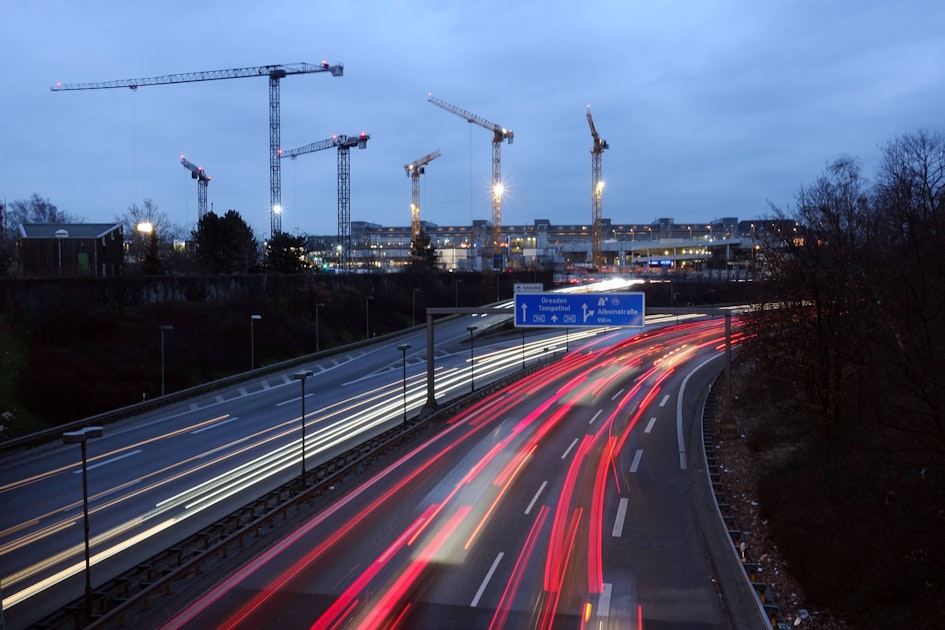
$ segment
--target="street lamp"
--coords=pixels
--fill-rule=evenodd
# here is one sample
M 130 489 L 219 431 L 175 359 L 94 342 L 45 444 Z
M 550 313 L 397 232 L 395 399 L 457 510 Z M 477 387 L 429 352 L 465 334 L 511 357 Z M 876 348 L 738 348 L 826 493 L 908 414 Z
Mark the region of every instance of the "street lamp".
M 255 369 L 254 344 L 254 324 L 256 320 L 261 320 L 261 315 L 254 314 L 250 316 L 251 326 L 251 370 Z
M 90 426 L 74 431 L 69 431 L 62 434 L 63 444 L 80 443 L 81 447 L 82 465 L 83 497 L 84 530 L 85 568 L 85 593 L 84 597 L 86 618 L 91 621 L 92 611 L 92 595 L 90 565 L 90 547 L 87 474 L 87 439 L 102 437 L 104 431 L 102 426 Z
M 315 321 L 316 343 L 316 353 L 320 351 L 319 336 L 319 317 L 318 313 L 320 308 L 324 307 L 324 303 L 315 303 Z
M 305 380 L 313 375 L 313 371 L 309 369 L 304 369 L 295 372 L 292 377 L 301 382 L 301 408 L 302 412 L 301 419 L 301 433 L 302 437 L 301 444 L 301 479 L 303 488 L 306 485 L 305 450 Z
M 59 276 L 62 276 L 62 240 L 68 237 L 68 231 L 64 229 L 60 229 L 55 231 L 55 236 L 57 240 L 58 250 L 58 260 Z
M 397 346 L 398 350 L 402 351 L 403 357 L 403 422 L 406 427 L 407 421 L 406 394 L 406 352 L 411 346 L 411 344 L 402 344 Z
M 416 296 L 420 291 L 419 287 L 412 290 L 412 325 L 416 326 L 416 319 L 415 315 L 416 307 Z
M 467 330 L 469 331 L 470 335 L 470 372 L 471 392 L 474 392 L 474 338 L 473 334 L 477 327 L 475 326 L 467 326 Z
M 171 331 L 175 328 L 171 325 L 163 325 L 159 326 L 161 334 L 161 396 L 165 396 L 165 332 Z
M 374 296 L 370 295 L 365 297 L 366 326 L 366 339 L 370 339 L 369 314 L 369 306 L 370 302 L 374 299 Z

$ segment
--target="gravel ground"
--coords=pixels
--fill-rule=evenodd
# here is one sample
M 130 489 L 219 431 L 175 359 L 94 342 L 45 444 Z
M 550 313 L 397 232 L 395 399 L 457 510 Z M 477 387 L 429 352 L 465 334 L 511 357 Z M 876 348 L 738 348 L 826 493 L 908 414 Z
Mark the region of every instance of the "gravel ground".
M 802 588 L 792 577 L 788 560 L 784 558 L 770 534 L 766 522 L 759 513 L 757 478 L 764 459 L 779 459 L 780 453 L 754 454 L 749 450 L 746 437 L 762 422 L 776 420 L 774 407 L 765 407 L 766 412 L 757 412 L 753 405 L 751 418 L 740 412 L 737 399 L 735 405 L 735 417 L 740 435 L 738 439 L 724 441 L 716 437 L 716 456 L 724 489 L 737 521 L 747 540 L 746 556 L 759 564 L 759 580 L 767 584 L 781 610 L 778 627 L 833 630 L 850 628 L 844 621 L 826 611 L 813 610 L 806 603 Z M 736 364 L 733 381 L 736 397 L 744 388 L 750 375 L 745 367 Z M 719 407 L 717 420 L 721 419 L 721 404 Z

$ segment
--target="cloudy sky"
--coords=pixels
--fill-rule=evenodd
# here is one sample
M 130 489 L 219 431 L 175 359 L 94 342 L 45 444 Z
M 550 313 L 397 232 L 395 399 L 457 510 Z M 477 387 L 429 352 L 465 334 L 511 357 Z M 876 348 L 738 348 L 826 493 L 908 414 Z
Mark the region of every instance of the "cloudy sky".
M 338 134 L 370 133 L 367 150 L 351 150 L 351 218 L 388 225 L 409 225 L 410 184 L 403 165 L 438 149 L 441 153 L 421 179 L 422 218 L 440 225 L 467 225 L 474 219 L 490 219 L 491 133 L 427 102 L 428 92 L 515 132 L 514 144 L 502 146 L 503 225 L 529 224 L 540 217 L 558 225 L 591 221 L 591 138 L 584 112 L 590 103 L 598 131 L 611 148 L 603 154 L 603 215 L 616 223 L 647 223 L 664 216 L 681 223 L 764 216 L 771 204 L 788 208 L 800 186 L 816 178 L 829 162 L 845 154 L 860 158 L 868 175 L 876 171 L 882 144 L 922 127 L 945 132 L 945 3 L 940 0 L 635 0 L 427 2 L 423 1 L 126 2 L 33 0 L 0 4 L 0 114 L 0 198 L 10 202 L 38 195 L 88 222 L 108 222 L 149 198 L 175 223 L 190 230 L 197 220 L 197 186 L 178 159 L 182 153 L 210 174 L 209 200 L 218 214 L 234 208 L 263 238 L 269 234 L 268 79 L 249 78 L 141 88 L 52 92 L 52 84 L 106 81 L 275 64 L 343 62 L 344 77 L 334 78 L 325 73 L 290 76 L 281 81 L 281 145 L 288 150 Z M 331 235 L 337 232 L 337 153 L 333 148 L 282 162 L 283 231 Z

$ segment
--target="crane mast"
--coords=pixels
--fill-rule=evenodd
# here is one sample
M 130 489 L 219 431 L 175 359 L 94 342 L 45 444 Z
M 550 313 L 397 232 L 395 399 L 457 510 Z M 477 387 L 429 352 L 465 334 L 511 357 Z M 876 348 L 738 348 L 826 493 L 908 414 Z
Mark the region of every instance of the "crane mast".
M 207 175 L 203 168 L 198 166 L 187 160 L 185 156 L 181 154 L 180 158 L 181 164 L 191 172 L 192 178 L 197 180 L 198 184 L 198 223 L 206 215 L 207 209 L 207 192 L 208 184 L 211 178 Z
M 411 214 L 412 239 L 416 239 L 418 235 L 420 227 L 420 207 L 419 203 L 420 189 L 419 183 L 421 174 L 425 173 L 425 165 L 441 155 L 439 150 L 436 150 L 419 159 L 404 166 L 405 171 L 407 176 L 411 178 L 411 191 L 412 193 Z
M 501 144 L 506 139 L 510 145 L 514 139 L 513 132 L 463 109 L 432 96 L 432 94 L 428 94 L 428 101 L 433 104 L 466 120 L 489 130 L 493 131 L 492 152 L 492 231 L 491 240 L 492 252 L 494 260 L 501 252 L 501 199 L 504 189 L 501 178 Z
M 286 64 L 175 74 L 143 78 L 92 83 L 57 84 L 51 87 L 52 91 L 107 89 L 124 87 L 135 90 L 139 87 L 146 86 L 265 76 L 269 78 L 270 178 L 270 215 L 272 236 L 281 231 L 281 171 L 280 148 L 280 79 L 290 75 L 328 72 L 333 76 L 343 76 L 343 64 L 331 65 L 324 61 L 319 65 L 304 63 Z
M 593 121 L 589 104 L 586 113 L 587 120 L 593 140 L 593 146 L 591 150 L 592 164 L 592 241 L 591 253 L 592 263 L 599 268 L 604 265 L 602 241 L 602 233 L 603 229 L 602 222 L 602 193 L 604 184 L 602 178 L 602 152 L 609 148 L 607 141 L 600 138 Z
M 280 153 L 280 158 L 290 158 L 294 159 L 300 155 L 337 147 L 338 151 L 337 165 L 338 187 L 338 239 L 341 250 L 341 259 L 340 264 L 343 272 L 347 273 L 350 267 L 351 249 L 350 181 L 350 148 L 355 147 L 364 149 L 370 137 L 367 133 L 362 133 L 356 136 L 337 135 L 298 148 L 285 151 Z

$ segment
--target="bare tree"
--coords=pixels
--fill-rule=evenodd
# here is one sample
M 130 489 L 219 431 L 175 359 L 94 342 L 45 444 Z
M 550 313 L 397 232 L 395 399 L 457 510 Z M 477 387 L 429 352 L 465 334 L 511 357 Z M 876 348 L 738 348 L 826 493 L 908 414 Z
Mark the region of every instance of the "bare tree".
M 945 137 L 940 133 L 922 130 L 902 136 L 884 146 L 884 158 L 878 178 L 877 197 L 886 221 L 889 238 L 884 269 L 888 272 L 875 277 L 882 287 L 884 324 L 877 337 L 883 348 L 884 369 L 889 392 L 884 398 L 885 407 L 894 406 L 901 412 L 881 414 L 882 423 L 900 433 L 900 448 L 925 451 L 945 467 L 945 264 L 941 261 L 945 247 Z M 929 463 L 929 457 L 921 457 L 913 462 L 920 465 Z
M 148 269 L 153 272 L 157 267 L 163 268 L 167 262 L 178 258 L 174 245 L 174 240 L 182 240 L 183 228 L 173 224 L 165 212 L 161 211 L 151 198 L 144 200 L 142 207 L 132 203 L 123 215 L 116 216 L 116 222 L 121 223 L 125 243 L 127 244 L 127 255 L 131 264 L 142 263 L 148 260 Z

